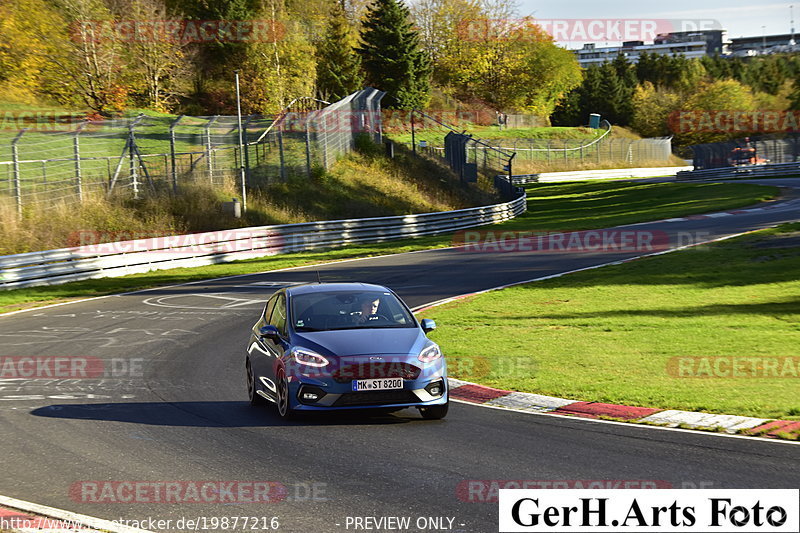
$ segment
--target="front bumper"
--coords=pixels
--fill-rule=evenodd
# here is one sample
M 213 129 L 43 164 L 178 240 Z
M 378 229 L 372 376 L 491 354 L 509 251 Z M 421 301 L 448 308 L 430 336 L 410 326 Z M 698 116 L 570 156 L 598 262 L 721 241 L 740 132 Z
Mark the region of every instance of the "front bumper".
M 446 376 L 433 376 L 414 380 L 404 380 L 403 389 L 352 392 L 351 383 L 338 383 L 333 380 L 313 379 L 300 377 L 290 380 L 289 387 L 291 408 L 301 411 L 320 411 L 342 409 L 360 409 L 422 407 L 444 404 L 448 401 L 448 388 Z M 308 392 L 316 394 L 323 393 L 317 400 L 303 399 L 303 395 Z M 429 391 L 439 383 L 440 394 L 432 395 Z

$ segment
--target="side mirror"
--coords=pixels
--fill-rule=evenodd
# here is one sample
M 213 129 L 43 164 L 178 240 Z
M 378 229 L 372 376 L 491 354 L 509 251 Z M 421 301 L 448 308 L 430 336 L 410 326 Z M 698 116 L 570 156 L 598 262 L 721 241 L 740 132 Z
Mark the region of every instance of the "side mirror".
M 424 332 L 427 333 L 436 329 L 436 322 L 431 319 L 422 319 L 421 324 L 421 326 Z
M 266 338 L 274 341 L 278 341 L 280 337 L 278 330 L 275 326 L 269 325 L 265 325 L 259 329 L 259 336 L 262 338 Z

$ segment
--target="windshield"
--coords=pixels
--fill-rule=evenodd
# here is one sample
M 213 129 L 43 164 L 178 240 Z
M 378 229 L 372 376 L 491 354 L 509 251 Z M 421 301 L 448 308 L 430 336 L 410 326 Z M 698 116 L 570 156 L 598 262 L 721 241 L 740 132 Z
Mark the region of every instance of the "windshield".
M 402 303 L 389 291 L 333 291 L 325 292 L 321 291 L 291 296 L 291 320 L 296 331 L 322 331 L 346 329 L 379 328 L 408 328 L 415 327 L 415 321 Z

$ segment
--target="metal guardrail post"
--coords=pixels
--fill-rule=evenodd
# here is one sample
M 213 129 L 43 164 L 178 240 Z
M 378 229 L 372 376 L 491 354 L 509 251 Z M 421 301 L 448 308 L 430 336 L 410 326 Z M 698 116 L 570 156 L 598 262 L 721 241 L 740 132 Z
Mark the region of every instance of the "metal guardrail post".
M 12 141 L 11 145 L 12 149 L 13 175 L 13 181 L 14 185 L 13 187 L 18 216 L 21 217 L 23 208 L 20 178 L 19 157 L 17 144 L 20 139 L 29 128 L 25 128 L 18 133 Z

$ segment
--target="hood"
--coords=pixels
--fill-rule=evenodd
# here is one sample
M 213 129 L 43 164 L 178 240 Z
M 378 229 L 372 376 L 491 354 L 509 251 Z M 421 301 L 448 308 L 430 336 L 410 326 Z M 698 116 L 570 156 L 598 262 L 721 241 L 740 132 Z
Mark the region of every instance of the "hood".
M 423 348 L 428 339 L 421 330 L 415 327 L 413 328 L 376 328 L 328 331 L 296 333 L 298 343 L 308 348 L 319 352 L 323 355 L 345 356 L 350 355 L 378 355 L 383 354 L 404 355 L 417 352 Z

